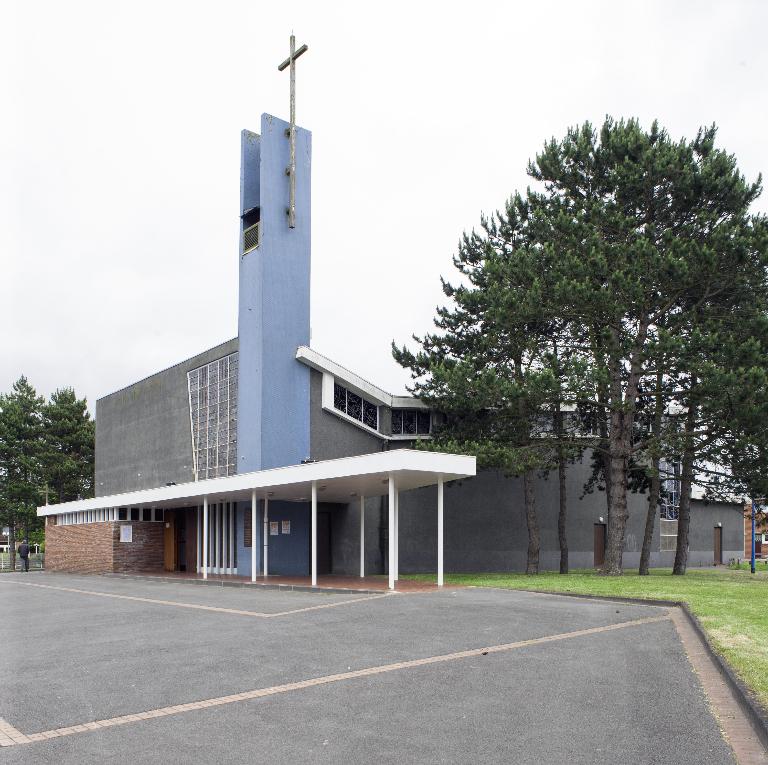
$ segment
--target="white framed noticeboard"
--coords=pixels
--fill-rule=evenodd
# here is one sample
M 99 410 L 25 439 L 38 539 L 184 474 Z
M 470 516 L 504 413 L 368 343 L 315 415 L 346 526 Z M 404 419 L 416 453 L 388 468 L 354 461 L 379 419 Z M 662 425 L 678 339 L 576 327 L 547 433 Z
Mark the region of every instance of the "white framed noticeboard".
M 132 525 L 120 525 L 120 542 L 125 543 L 132 543 Z
M 276 521 L 271 521 L 270 524 L 270 528 L 269 530 L 270 536 L 274 536 L 279 534 L 279 523 Z
M 289 520 L 282 520 L 282 526 L 281 533 L 285 535 L 290 535 L 291 531 L 291 521 Z

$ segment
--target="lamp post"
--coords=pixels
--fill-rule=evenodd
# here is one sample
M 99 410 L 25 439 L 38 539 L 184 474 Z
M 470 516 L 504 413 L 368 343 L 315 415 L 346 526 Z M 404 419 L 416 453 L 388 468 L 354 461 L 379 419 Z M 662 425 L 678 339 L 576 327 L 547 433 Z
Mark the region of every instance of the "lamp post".
M 756 574 L 755 555 L 755 527 L 756 505 L 754 497 L 751 504 L 751 556 L 750 569 L 752 574 Z

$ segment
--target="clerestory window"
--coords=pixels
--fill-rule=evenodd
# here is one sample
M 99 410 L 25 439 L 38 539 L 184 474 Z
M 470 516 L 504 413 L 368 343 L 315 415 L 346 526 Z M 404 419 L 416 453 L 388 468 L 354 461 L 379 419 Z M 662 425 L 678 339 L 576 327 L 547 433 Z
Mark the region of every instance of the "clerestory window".
M 374 430 L 378 430 L 378 406 L 359 395 L 341 385 L 334 383 L 334 408 L 350 417 L 359 421 L 368 427 Z

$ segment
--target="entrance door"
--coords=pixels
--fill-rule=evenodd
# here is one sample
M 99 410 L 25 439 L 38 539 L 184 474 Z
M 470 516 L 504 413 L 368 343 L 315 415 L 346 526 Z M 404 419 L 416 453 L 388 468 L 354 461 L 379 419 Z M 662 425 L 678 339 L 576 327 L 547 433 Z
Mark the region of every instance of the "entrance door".
M 723 561 L 722 560 L 722 527 L 714 527 L 714 561 L 715 565 L 721 565 Z
M 605 549 L 606 545 L 607 528 L 606 524 L 598 523 L 594 525 L 594 566 L 598 567 L 604 564 Z
M 177 514 L 175 528 L 176 552 L 176 563 L 178 571 L 187 571 L 186 541 L 186 513 L 182 511 Z
M 175 512 L 171 511 L 165 511 L 164 516 L 164 569 L 167 571 L 175 571 L 177 566 L 177 554 L 175 524 Z
M 331 516 L 330 512 L 319 512 L 317 514 L 317 571 L 318 575 L 326 575 L 331 573 L 332 562 L 331 559 Z

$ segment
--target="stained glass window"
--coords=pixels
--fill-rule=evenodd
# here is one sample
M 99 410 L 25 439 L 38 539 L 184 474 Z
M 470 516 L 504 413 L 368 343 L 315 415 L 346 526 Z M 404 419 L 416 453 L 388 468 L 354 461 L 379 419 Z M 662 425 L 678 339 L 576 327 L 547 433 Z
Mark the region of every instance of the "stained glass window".
M 378 407 L 361 396 L 349 390 L 343 386 L 336 383 L 334 385 L 334 408 L 361 422 L 375 431 L 378 427 Z
M 238 354 L 234 353 L 189 372 L 188 376 L 194 469 L 198 479 L 204 479 L 231 475 L 236 472 L 237 432 L 238 364 Z
M 364 424 L 373 429 L 377 429 L 378 425 L 378 410 L 376 406 L 365 400 L 363 402 L 363 420 Z
M 346 396 L 347 392 L 345 388 L 338 384 L 334 384 L 334 407 L 339 410 L 346 413 Z
M 362 421 L 362 397 L 350 391 L 347 391 L 347 414 L 355 419 Z
M 427 435 L 431 434 L 431 416 L 429 411 L 418 409 L 392 409 L 392 435 L 402 435 L 406 436 Z

